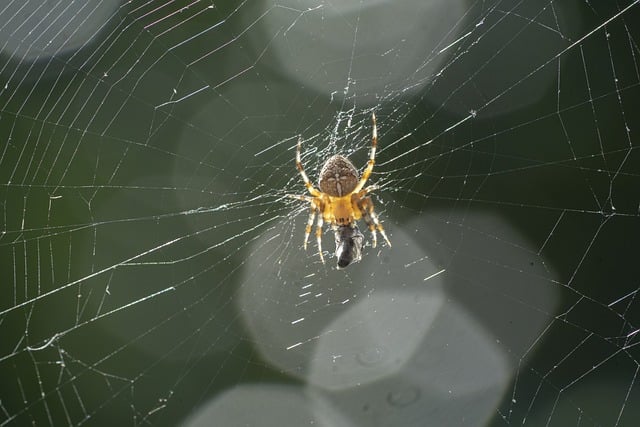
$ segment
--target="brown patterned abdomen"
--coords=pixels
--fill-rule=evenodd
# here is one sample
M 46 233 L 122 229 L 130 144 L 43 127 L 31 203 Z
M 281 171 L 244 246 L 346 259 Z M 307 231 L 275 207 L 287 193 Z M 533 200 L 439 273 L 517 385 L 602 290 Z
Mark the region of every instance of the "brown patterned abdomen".
M 328 159 L 323 166 L 320 172 L 319 181 L 320 190 L 328 195 L 335 197 L 341 197 L 351 193 L 356 186 L 359 180 L 358 173 L 354 165 L 346 158 L 339 155 L 335 155 Z

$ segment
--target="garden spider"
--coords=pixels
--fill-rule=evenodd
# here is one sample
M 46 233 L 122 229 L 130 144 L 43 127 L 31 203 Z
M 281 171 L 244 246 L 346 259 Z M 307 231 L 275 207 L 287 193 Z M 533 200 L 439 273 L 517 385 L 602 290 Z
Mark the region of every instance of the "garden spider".
M 346 267 L 349 263 L 359 261 L 363 238 L 357 227 L 356 221 L 363 218 L 372 234 L 372 246 L 376 248 L 378 230 L 390 247 L 390 242 L 374 211 L 374 206 L 371 198 L 366 195 L 377 189 L 377 185 L 370 185 L 363 188 L 371 174 L 375 163 L 375 157 L 377 142 L 377 131 L 375 113 L 371 117 L 373 125 L 371 150 L 367 166 L 359 180 L 357 168 L 345 157 L 340 155 L 334 155 L 327 160 L 322 167 L 319 176 L 319 190 L 313 186 L 304 170 L 301 161 L 301 151 L 302 139 L 298 139 L 296 154 L 296 166 L 311 196 L 299 195 L 287 195 L 290 197 L 302 200 L 310 203 L 310 212 L 305 230 L 304 241 L 304 247 L 306 251 L 308 238 L 311 232 L 314 220 L 317 213 L 316 236 L 318 249 L 321 260 L 324 264 L 321 242 L 323 222 L 329 223 L 334 231 L 336 243 L 336 255 L 339 267 Z

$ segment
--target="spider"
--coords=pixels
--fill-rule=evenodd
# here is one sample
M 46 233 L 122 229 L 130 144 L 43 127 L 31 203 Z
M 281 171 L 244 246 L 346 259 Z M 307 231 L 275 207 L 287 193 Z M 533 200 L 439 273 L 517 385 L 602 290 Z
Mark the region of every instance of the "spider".
M 372 234 L 372 247 L 377 247 L 377 230 L 382 235 L 390 248 L 391 244 L 375 212 L 372 200 L 366 195 L 379 188 L 375 184 L 364 187 L 373 170 L 377 143 L 377 130 L 375 112 L 372 116 L 373 129 L 371 150 L 368 162 L 362 176 L 358 179 L 358 172 L 354 165 L 345 157 L 340 155 L 334 155 L 327 160 L 322 167 L 319 176 L 319 189 L 315 188 L 305 172 L 301 162 L 301 151 L 302 139 L 298 139 L 296 154 L 296 166 L 311 197 L 304 195 L 287 195 L 310 203 L 310 212 L 305 230 L 304 241 L 304 247 L 306 251 L 308 239 L 317 213 L 316 236 L 318 249 L 321 261 L 325 263 L 322 251 L 322 229 L 324 222 L 329 223 L 335 233 L 336 249 L 336 255 L 339 267 L 343 268 L 353 261 L 359 261 L 363 237 L 357 228 L 356 221 L 363 218 Z

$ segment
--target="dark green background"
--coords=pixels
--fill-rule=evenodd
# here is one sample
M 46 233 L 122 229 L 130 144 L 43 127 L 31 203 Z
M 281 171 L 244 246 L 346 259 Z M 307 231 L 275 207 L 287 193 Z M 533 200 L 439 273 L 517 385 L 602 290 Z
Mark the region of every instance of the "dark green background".
M 640 334 L 626 336 L 639 328 L 640 166 L 637 135 L 640 116 L 640 3 L 603 25 L 632 2 L 568 2 L 579 12 L 562 16 L 567 38 L 541 54 L 537 47 L 550 32 L 513 17 L 543 8 L 530 1 L 519 7 L 499 2 L 484 7 L 470 6 L 469 29 L 486 16 L 485 29 L 462 41 L 440 67 L 442 74 L 414 93 L 394 89 L 336 100 L 280 73 L 270 47 L 280 34 L 263 34 L 247 24 L 263 16 L 265 4 L 225 2 L 192 5 L 189 21 L 179 13 L 146 29 L 149 25 L 190 2 L 168 3 L 166 11 L 148 15 L 151 6 L 122 5 L 82 49 L 39 60 L 26 59 L 17 49 L 0 55 L 0 101 L 0 274 L 0 421 L 15 424 L 177 424 L 227 387 L 244 383 L 299 383 L 295 374 L 271 367 L 258 353 L 235 305 L 236 292 L 249 278 L 269 274 L 287 284 L 278 261 L 303 257 L 320 283 L 340 286 L 350 282 L 348 270 L 337 280 L 312 256 L 298 251 L 306 212 L 282 196 L 304 191 L 293 165 L 295 136 L 305 134 L 307 171 L 314 177 L 324 157 L 335 150 L 347 151 L 358 165 L 364 164 L 369 143 L 371 110 L 375 108 L 380 128 L 379 164 L 372 178 L 385 187 L 376 203 L 390 232 L 424 216 L 445 225 L 451 212 L 479 212 L 506 221 L 542 253 L 531 252 L 530 265 L 543 263 L 557 278 L 548 284 L 561 298 L 556 311 L 541 313 L 550 327 L 529 350 L 502 348 L 522 362 L 490 425 L 544 425 L 551 414 L 551 425 L 633 425 L 640 415 Z M 341 114 L 352 108 L 353 129 L 338 131 L 339 147 L 324 148 Z M 276 251 L 255 268 L 256 242 L 274 233 Z M 484 292 L 522 307 L 542 308 L 506 288 Z M 487 255 L 482 261 L 525 276 L 527 268 Z M 542 78 L 554 81 L 532 104 L 526 101 Z M 475 311 L 463 288 L 451 288 L 449 296 Z M 478 291 L 484 279 L 468 271 L 459 279 Z M 386 272 L 400 285 L 406 278 L 403 269 Z M 427 257 L 438 242 L 420 241 L 421 249 Z M 500 230 L 486 229 L 487 243 L 500 238 Z M 210 30 L 196 42 L 180 44 L 205 28 Z M 166 104 L 175 88 L 174 100 L 204 88 L 184 101 Z M 8 27 L 0 28 L 2 38 L 16 38 Z M 473 109 L 477 115 L 450 130 Z M 216 7 L 204 15 L 194 13 L 212 4 Z M 452 249 L 453 259 L 472 256 Z M 292 11 L 288 22 L 305 15 Z M 190 65 L 207 52 L 207 59 Z M 467 224 L 462 219 L 461 241 Z

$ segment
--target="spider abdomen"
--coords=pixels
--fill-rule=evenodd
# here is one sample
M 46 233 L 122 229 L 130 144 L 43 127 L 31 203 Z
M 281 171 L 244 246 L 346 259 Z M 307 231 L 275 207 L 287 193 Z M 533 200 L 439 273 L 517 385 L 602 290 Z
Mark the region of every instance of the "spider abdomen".
M 325 162 L 320 172 L 319 179 L 319 186 L 322 192 L 333 197 L 340 197 L 345 196 L 352 192 L 357 186 L 359 179 L 357 170 L 353 164 L 345 157 L 340 155 L 334 155 Z

